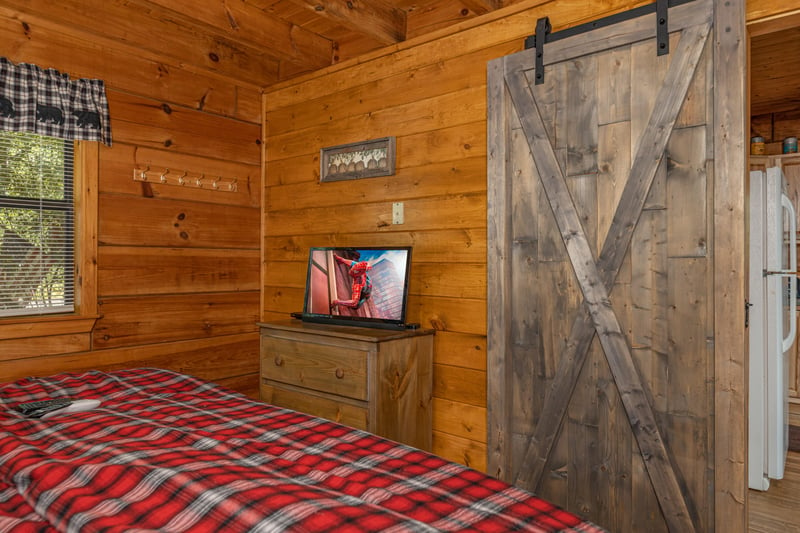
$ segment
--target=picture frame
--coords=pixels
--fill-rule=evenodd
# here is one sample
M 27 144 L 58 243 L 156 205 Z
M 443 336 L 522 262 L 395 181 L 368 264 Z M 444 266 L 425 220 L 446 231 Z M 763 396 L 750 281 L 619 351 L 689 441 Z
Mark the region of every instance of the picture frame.
M 320 182 L 328 182 L 394 175 L 395 171 L 396 145 L 395 137 L 392 136 L 322 148 L 320 152 Z

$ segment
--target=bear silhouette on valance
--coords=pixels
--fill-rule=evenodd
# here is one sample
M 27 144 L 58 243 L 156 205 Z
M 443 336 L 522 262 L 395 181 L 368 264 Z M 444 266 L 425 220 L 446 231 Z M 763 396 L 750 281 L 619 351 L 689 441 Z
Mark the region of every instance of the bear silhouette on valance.
M 70 140 L 83 140 L 98 141 L 110 146 L 112 141 L 107 99 L 103 80 L 94 79 L 70 79 L 68 75 L 53 69 L 43 69 L 35 65 L 23 63 L 16 64 L 0 56 L 0 130 L 28 132 Z

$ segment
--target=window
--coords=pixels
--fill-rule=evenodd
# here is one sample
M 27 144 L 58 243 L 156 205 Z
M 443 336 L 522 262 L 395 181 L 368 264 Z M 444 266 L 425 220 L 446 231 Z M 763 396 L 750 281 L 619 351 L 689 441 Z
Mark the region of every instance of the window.
M 30 133 L 0 131 L 0 317 L 73 312 L 75 299 L 74 268 L 73 142 Z

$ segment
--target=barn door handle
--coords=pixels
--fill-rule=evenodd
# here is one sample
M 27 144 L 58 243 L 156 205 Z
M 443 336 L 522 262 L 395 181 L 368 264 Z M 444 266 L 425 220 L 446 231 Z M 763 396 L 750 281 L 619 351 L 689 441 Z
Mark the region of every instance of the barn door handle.
M 749 319 L 750 309 L 754 304 L 750 303 L 749 301 L 745 300 L 745 328 L 747 329 L 749 326 Z

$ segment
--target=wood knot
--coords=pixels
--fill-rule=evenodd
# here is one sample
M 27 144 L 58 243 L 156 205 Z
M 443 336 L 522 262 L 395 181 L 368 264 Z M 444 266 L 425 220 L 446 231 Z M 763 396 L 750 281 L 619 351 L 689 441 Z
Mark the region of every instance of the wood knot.
M 437 317 L 434 317 L 429 320 L 429 322 L 432 328 L 438 331 L 445 331 L 446 329 L 446 323 Z

